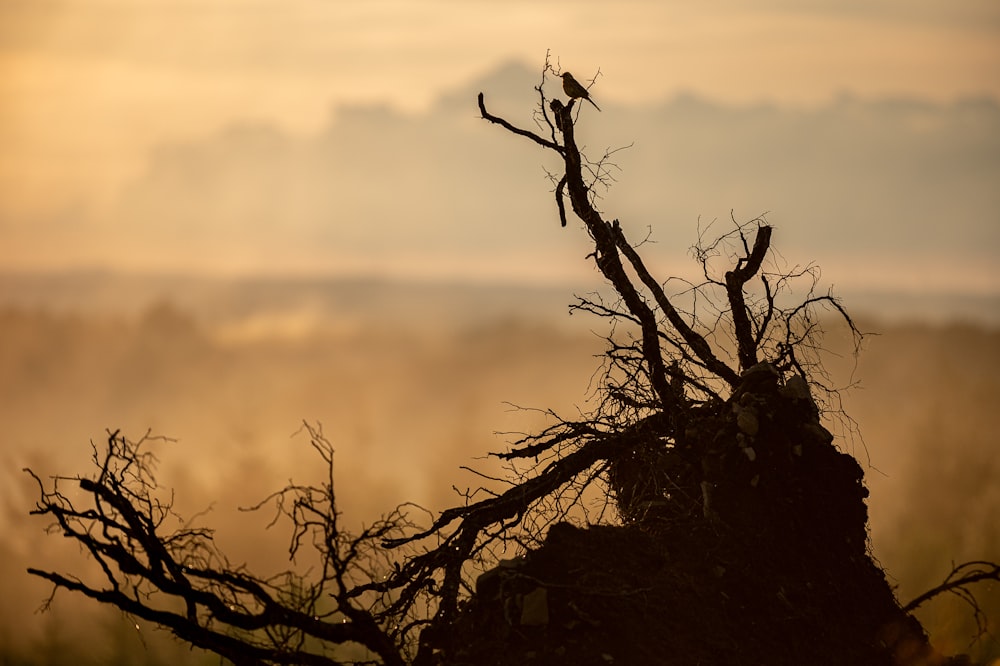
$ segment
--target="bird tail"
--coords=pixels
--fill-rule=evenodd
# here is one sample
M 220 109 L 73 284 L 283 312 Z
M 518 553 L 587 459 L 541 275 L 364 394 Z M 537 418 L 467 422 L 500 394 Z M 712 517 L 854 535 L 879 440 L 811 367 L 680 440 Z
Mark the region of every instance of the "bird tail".
M 601 110 L 597 104 L 591 99 L 588 97 L 584 98 L 589 102 L 600 112 Z

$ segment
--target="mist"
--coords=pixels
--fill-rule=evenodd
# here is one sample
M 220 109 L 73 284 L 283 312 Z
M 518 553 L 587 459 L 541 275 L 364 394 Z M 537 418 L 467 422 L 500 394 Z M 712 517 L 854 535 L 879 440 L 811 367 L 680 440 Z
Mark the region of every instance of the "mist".
M 186 518 L 209 509 L 199 522 L 220 528 L 217 537 L 228 555 L 264 574 L 287 569 L 287 534 L 280 527 L 264 530 L 272 515 L 238 512 L 289 482 L 316 482 L 316 459 L 300 429 L 303 420 L 319 424 L 336 449 L 337 490 L 346 523 L 357 526 L 408 500 L 437 511 L 460 499 L 454 491 L 483 483 L 461 464 L 492 474 L 498 469 L 484 457 L 516 437 L 549 424 L 546 408 L 569 418 L 589 408 L 604 322 L 566 313 L 573 289 L 398 283 L 387 280 L 278 280 L 142 279 L 92 274 L 1 279 L 5 304 L 0 312 L 0 418 L 5 425 L 0 543 L 6 588 L 2 619 L 16 630 L 0 637 L 9 653 L 50 642 L 54 616 L 66 641 L 77 630 L 121 632 L 116 619 L 70 594 L 57 597 L 50 615 L 34 615 L 49 588 L 23 572 L 27 566 L 47 566 L 85 573 L 89 568 L 82 553 L 43 533 L 44 521 L 26 517 L 36 488 L 20 469 L 27 466 L 42 474 L 87 474 L 92 441 L 99 446 L 108 428 L 138 439 L 146 433 L 171 439 L 154 442 L 162 485 L 176 489 L 176 510 Z M 857 362 L 850 356 L 847 333 L 831 324 L 827 365 L 839 386 L 857 385 L 844 393 L 844 409 L 857 426 L 828 413 L 839 447 L 856 455 L 866 470 L 873 551 L 897 584 L 903 602 L 940 582 L 955 560 L 1000 558 L 994 407 L 1000 395 L 1000 330 L 984 323 L 883 322 L 864 313 L 861 328 L 874 332 Z M 920 611 L 940 650 L 963 651 L 972 635 L 971 617 L 959 603 L 944 599 Z M 983 586 L 977 593 L 994 623 L 1000 612 L 1000 591 Z M 976 649 L 995 657 L 1000 647 L 991 638 Z M 135 633 L 150 639 L 150 626 Z

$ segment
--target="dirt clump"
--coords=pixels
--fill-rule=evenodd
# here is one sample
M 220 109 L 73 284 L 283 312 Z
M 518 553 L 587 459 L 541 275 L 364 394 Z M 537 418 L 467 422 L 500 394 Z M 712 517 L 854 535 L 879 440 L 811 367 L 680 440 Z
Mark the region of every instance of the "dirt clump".
M 619 664 L 799 666 L 890 665 L 924 666 L 967 663 L 935 654 L 916 620 L 903 614 L 882 570 L 868 553 L 866 496 L 862 469 L 853 457 L 836 449 L 832 435 L 823 427 L 806 383 L 799 378 L 783 381 L 774 367 L 763 364 L 744 373 L 743 382 L 730 399 L 693 407 L 684 426 L 685 439 L 666 447 L 652 424 L 647 443 L 614 464 L 608 477 L 624 524 L 578 527 L 566 522 L 553 524 L 540 547 L 482 574 L 449 635 L 435 640 L 434 653 L 440 664 Z

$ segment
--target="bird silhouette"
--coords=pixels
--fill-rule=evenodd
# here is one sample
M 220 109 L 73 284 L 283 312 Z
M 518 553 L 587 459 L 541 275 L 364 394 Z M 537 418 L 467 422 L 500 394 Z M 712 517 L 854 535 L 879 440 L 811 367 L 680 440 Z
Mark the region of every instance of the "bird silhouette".
M 577 98 L 581 98 L 585 99 L 589 102 L 599 111 L 601 111 L 597 104 L 591 99 L 588 90 L 583 86 L 573 77 L 571 73 L 567 71 L 561 75 L 563 82 L 563 91 L 572 99 Z

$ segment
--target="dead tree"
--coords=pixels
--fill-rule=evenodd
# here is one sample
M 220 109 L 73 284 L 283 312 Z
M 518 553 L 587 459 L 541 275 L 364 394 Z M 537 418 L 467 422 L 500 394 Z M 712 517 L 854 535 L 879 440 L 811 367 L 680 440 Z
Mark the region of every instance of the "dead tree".
M 341 529 L 335 499 L 331 448 L 319 430 L 311 430 L 313 445 L 331 472 L 321 487 L 289 486 L 264 501 L 293 524 L 292 558 L 309 546 L 320 563 L 315 576 L 288 574 L 267 581 L 231 564 L 215 547 L 210 530 L 185 526 L 170 530 L 171 504 L 157 489 L 147 439 L 132 443 L 115 431 L 95 454 L 96 476 L 56 477 L 48 488 L 37 475 L 41 497 L 33 513 L 52 518 L 54 530 L 82 544 L 104 574 L 96 581 L 31 568 L 30 573 L 170 629 L 179 638 L 241 664 L 342 664 L 336 646 L 363 646 L 372 664 L 435 663 L 475 589 L 474 574 L 492 565 L 508 547 L 538 546 L 547 527 L 574 514 L 581 520 L 629 525 L 654 533 L 684 524 L 689 533 L 749 535 L 808 535 L 811 552 L 832 567 L 841 561 L 859 561 L 862 573 L 884 586 L 880 571 L 867 560 L 863 474 L 854 459 L 833 449 L 832 436 L 820 423 L 821 409 L 837 410 L 836 397 L 816 357 L 822 332 L 818 312 L 824 308 L 841 316 L 860 344 L 861 332 L 831 293 L 817 294 L 814 268 L 776 268 L 770 254 L 773 229 L 761 218 L 738 224 L 714 239 L 700 238 L 694 250 L 703 275 L 697 284 L 655 278 L 618 219 L 608 219 L 595 206 L 595 188 L 604 181 L 607 157 L 591 163 L 577 145 L 578 100 L 548 99 L 545 84 L 553 69 L 547 62 L 539 85 L 536 129 L 520 128 L 488 110 L 482 92 L 477 101 L 482 118 L 557 155 L 563 166 L 553 188 L 560 224 L 568 226 L 566 202 L 594 244 L 590 258 L 615 295 L 582 297 L 571 307 L 612 321 L 595 412 L 575 420 L 564 419 L 494 455 L 511 466 L 509 478 L 491 480 L 504 486 L 466 493 L 463 502 L 418 527 L 411 518 L 413 507 L 401 507 L 357 535 Z M 900 611 L 890 591 L 874 612 L 887 618 Z M 814 520 L 836 537 L 811 537 Z M 789 301 L 791 285 L 804 282 L 805 293 Z

